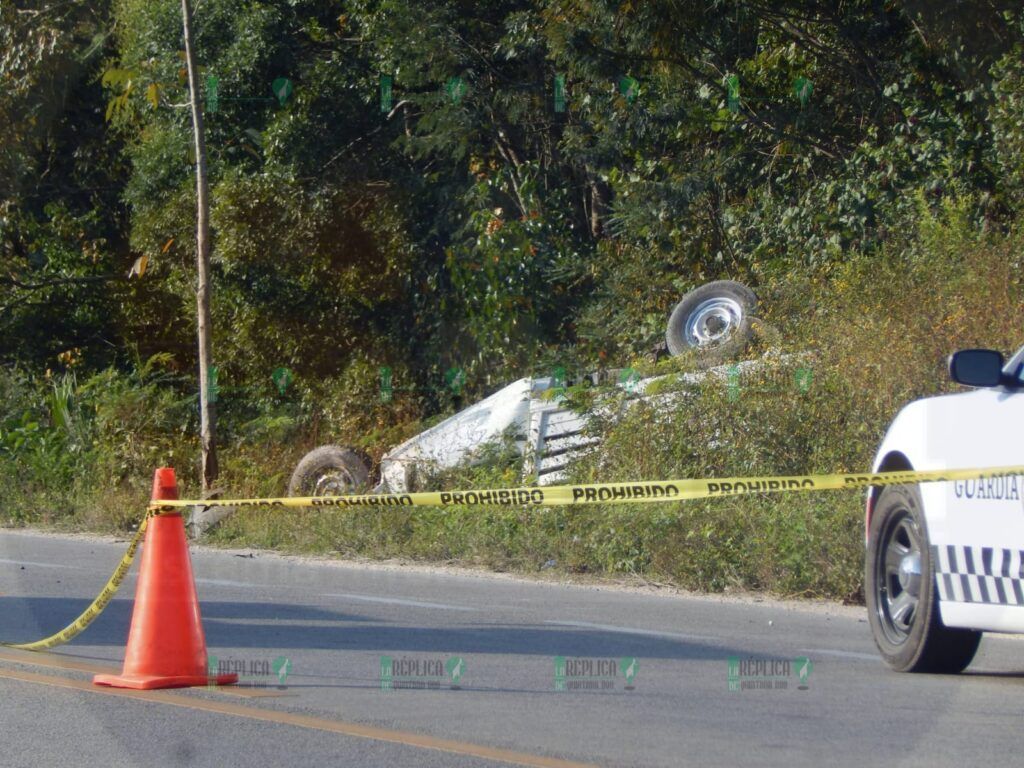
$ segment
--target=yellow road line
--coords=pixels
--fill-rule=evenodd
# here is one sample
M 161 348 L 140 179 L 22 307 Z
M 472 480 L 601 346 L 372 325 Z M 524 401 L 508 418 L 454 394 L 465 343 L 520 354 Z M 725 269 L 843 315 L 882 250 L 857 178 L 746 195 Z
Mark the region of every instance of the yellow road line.
M 262 708 L 225 701 L 213 700 L 160 690 L 144 691 L 95 686 L 86 681 L 5 668 L 0 668 L 0 678 L 94 693 L 99 695 L 114 696 L 285 725 L 439 751 L 530 768 L 597 768 L 593 765 L 408 732 L 388 729 Z
M 60 654 L 14 650 L 9 648 L 1 648 L 0 653 L 0 661 L 5 661 L 54 669 L 70 670 L 92 674 L 116 674 L 121 671 L 119 667 L 97 664 Z M 281 692 L 256 689 L 243 686 L 216 686 L 209 689 L 214 692 L 247 698 L 257 698 L 280 697 L 288 695 Z

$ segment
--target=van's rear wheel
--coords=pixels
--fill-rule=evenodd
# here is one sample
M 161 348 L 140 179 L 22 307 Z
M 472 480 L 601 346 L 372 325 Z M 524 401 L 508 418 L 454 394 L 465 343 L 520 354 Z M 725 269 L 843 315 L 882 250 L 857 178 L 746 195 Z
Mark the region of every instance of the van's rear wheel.
M 366 461 L 351 449 L 333 445 L 318 447 L 310 452 L 300 461 L 292 475 L 288 487 L 288 496 L 332 496 L 367 492 L 370 488 L 370 470 Z
M 666 331 L 666 342 L 669 353 L 674 357 L 694 350 L 706 361 L 712 362 L 726 360 L 742 352 L 750 342 L 753 335 L 752 321 L 757 311 L 757 297 L 749 287 L 734 281 L 722 280 L 705 284 L 686 294 L 672 311 Z
M 976 653 L 982 633 L 972 630 L 945 627 L 941 621 L 927 529 L 917 486 L 888 486 L 880 493 L 871 522 L 865 569 L 865 590 L 870 624 L 876 644 L 884 660 L 896 671 L 958 673 L 968 666 Z

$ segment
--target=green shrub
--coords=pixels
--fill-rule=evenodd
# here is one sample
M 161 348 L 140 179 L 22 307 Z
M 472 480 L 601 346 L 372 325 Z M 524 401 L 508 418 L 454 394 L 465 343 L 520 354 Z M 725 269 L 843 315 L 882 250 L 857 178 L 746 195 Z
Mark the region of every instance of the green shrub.
M 580 482 L 650 479 L 854 472 L 868 468 L 888 424 L 903 405 L 913 399 L 955 390 L 945 374 L 945 356 L 959 347 L 988 346 L 1010 352 L 1019 344 L 1023 312 L 1017 238 L 982 235 L 968 214 L 970 201 L 951 201 L 935 211 L 920 207 L 916 231 L 877 256 L 852 255 L 842 266 L 794 269 L 761 286 L 762 301 L 773 310 L 765 318 L 782 333 L 781 352 L 800 356 L 766 363 L 754 373 L 708 380 L 700 386 L 673 385 L 671 378 L 657 390 L 662 398 L 675 391 L 678 405 L 640 404 L 609 431 L 601 451 L 575 469 Z M 638 506 L 582 508 L 569 516 L 573 538 L 586 546 L 573 555 L 595 570 L 631 572 L 697 589 L 737 588 L 855 600 L 861 595 L 863 496 L 846 491 L 749 497 L 659 505 L 660 511 Z
M 619 422 L 591 425 L 605 435 L 601 449 L 573 468 L 574 480 L 585 482 L 864 471 L 895 413 L 909 400 L 954 390 L 943 369 L 947 353 L 965 346 L 989 346 L 1009 352 L 1019 343 L 1022 314 L 1020 236 L 986 233 L 974 223 L 972 199 L 953 199 L 934 207 L 918 197 L 912 227 L 877 254 L 850 253 L 844 263 L 765 271 L 758 287 L 772 334 L 749 351 L 762 362 L 756 368 L 725 366 L 697 385 L 678 375 L 694 362 L 683 359 L 636 365 L 646 375 L 666 375 Z M 213 536 L 216 542 L 349 556 L 402 557 L 529 571 L 551 568 L 570 573 L 625 574 L 700 590 L 753 590 L 854 601 L 861 598 L 863 494 L 839 492 L 783 494 L 657 504 L 513 509 L 470 508 L 243 510 L 227 518 Z M 50 522 L 104 529 L 126 529 L 144 510 L 152 469 L 161 464 L 176 465 L 184 494 L 197 488 L 196 405 L 190 382 L 166 372 L 167 358 L 156 358 L 133 372 L 107 370 L 81 380 L 68 376 L 47 381 L 10 369 L 0 385 L 0 482 L 7 523 Z M 318 443 L 339 442 L 365 449 L 373 458 L 455 409 L 456 402 L 411 384 L 411 373 L 395 364 L 393 403 L 380 402 L 379 363 L 355 358 L 340 377 L 278 393 L 267 384 L 224 389 L 220 407 L 222 486 L 229 495 L 279 496 L 301 454 Z M 522 463 L 509 436 L 483 449 L 476 466 L 420 474 L 423 489 L 511 487 L 521 484 Z M 569 400 L 583 410 L 624 397 L 620 390 L 578 387 L 569 389 Z M 433 401 L 443 412 L 424 422 L 419 418 Z

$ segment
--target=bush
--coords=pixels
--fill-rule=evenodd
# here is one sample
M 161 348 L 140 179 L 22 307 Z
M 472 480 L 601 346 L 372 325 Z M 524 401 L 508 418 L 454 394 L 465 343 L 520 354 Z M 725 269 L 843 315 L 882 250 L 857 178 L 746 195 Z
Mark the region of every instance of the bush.
M 935 207 L 918 195 L 912 227 L 875 254 L 851 252 L 845 262 L 764 271 L 759 289 L 773 336 L 750 351 L 762 359 L 758 367 L 726 367 L 697 386 L 676 375 L 692 362 L 681 358 L 640 367 L 666 376 L 617 424 L 593 424 L 606 435 L 601 450 L 573 468 L 574 479 L 582 482 L 864 471 L 894 415 L 907 401 L 955 389 L 945 376 L 944 358 L 957 347 L 988 346 L 1010 351 L 1019 343 L 1022 314 L 1020 236 L 987 233 L 975 223 L 973 198 L 951 199 Z M 449 561 L 529 571 L 552 567 L 574 573 L 627 574 L 701 590 L 753 590 L 854 601 L 861 597 L 863 496 L 839 491 L 810 494 L 780 494 L 650 505 L 605 505 L 544 509 L 431 508 L 387 509 L 248 510 L 225 519 L 214 541 L 307 552 Z M 157 358 L 133 371 L 106 370 L 80 381 L 71 376 L 38 380 L 12 369 L 0 384 L 0 453 L 0 488 L 7 502 L 3 516 L 9 523 L 52 522 L 102 529 L 126 529 L 140 518 L 154 466 L 176 464 L 184 494 L 196 488 L 196 403 L 188 382 L 167 372 L 168 359 Z M 339 377 L 277 393 L 268 384 L 224 389 L 221 401 L 222 486 L 233 495 L 280 495 L 300 454 L 317 443 L 340 442 L 362 448 L 375 457 L 425 427 L 419 416 L 433 406 L 449 413 L 458 404 L 441 390 L 417 387 L 409 372 L 395 363 L 392 404 L 380 402 L 379 362 L 357 357 Z M 509 438 L 486 448 L 483 464 L 421 476 L 426 489 L 519 486 L 522 466 Z M 620 390 L 572 389 L 570 399 L 586 411 L 603 398 L 623 397 Z
M 970 219 L 971 201 L 952 201 L 935 212 L 921 207 L 915 232 L 877 256 L 853 255 L 841 266 L 790 271 L 762 287 L 762 297 L 772 310 L 767 319 L 783 335 L 782 351 L 800 356 L 766 363 L 756 373 L 711 380 L 699 387 L 660 386 L 661 397 L 673 392 L 684 405 L 667 410 L 646 402 L 610 430 L 600 453 L 576 469 L 579 482 L 698 477 L 853 472 L 867 469 L 890 421 L 907 401 L 954 390 L 945 373 L 945 357 L 958 347 L 989 346 L 1009 352 L 1019 346 L 1022 313 L 1018 238 L 982 235 Z M 696 589 L 737 588 L 855 600 L 861 593 L 863 495 L 826 491 L 814 495 L 790 494 L 681 503 L 656 510 L 638 506 L 583 508 L 569 515 L 573 537 L 586 545 L 574 555 L 596 570 L 633 572 Z
M 1017 238 L 982 233 L 969 214 L 973 201 L 951 201 L 933 211 L 919 198 L 914 229 L 877 255 L 851 254 L 843 265 L 806 266 L 766 277 L 759 290 L 778 338 L 751 351 L 764 356 L 758 368 L 727 367 L 697 387 L 672 374 L 687 362 L 677 359 L 645 367 L 645 373 L 667 374 L 619 423 L 592 425 L 606 436 L 600 450 L 574 468 L 575 482 L 604 482 L 649 479 L 856 472 L 867 469 L 890 421 L 908 400 L 954 390 L 943 369 L 946 355 L 958 347 L 985 345 L 1010 351 L 1018 344 L 1022 315 Z M 407 557 L 533 571 L 554 565 L 563 572 L 631 575 L 697 590 L 757 590 L 783 595 L 861 601 L 863 495 L 832 491 L 812 494 L 780 494 L 650 505 L 604 505 L 548 509 L 416 508 L 410 510 L 248 511 L 231 519 L 218 535 L 218 541 L 375 557 Z M 484 465 L 435 474 L 428 479 L 428 488 L 506 487 L 520 485 L 521 464 L 507 446 L 494 446 Z M 620 391 L 570 391 L 581 406 L 592 406 L 595 399 L 623 397 Z

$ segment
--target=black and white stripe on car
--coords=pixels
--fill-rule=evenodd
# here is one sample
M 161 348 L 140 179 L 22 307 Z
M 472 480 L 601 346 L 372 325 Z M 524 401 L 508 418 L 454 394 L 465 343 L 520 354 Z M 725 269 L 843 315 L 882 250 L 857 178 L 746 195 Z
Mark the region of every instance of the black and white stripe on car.
M 1024 606 L 1024 551 L 998 548 L 947 545 L 931 547 L 940 600 L 946 601 L 1003 605 Z

